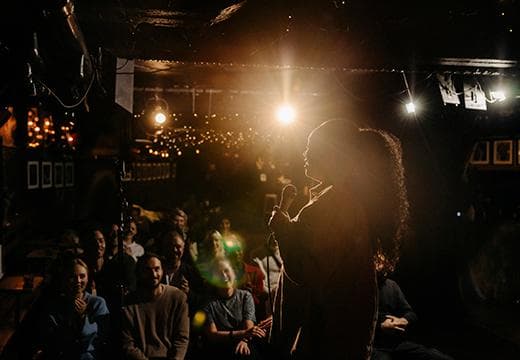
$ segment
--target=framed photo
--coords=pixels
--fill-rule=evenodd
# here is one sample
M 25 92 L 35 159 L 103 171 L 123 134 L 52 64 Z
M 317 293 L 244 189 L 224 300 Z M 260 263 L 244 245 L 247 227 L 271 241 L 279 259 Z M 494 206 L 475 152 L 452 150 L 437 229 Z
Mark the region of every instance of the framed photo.
M 473 148 L 473 153 L 472 151 L 470 162 L 471 164 L 482 165 L 486 165 L 490 163 L 490 142 L 488 141 L 480 141 L 476 142 Z
M 74 163 L 72 162 L 67 162 L 65 163 L 64 180 L 65 186 L 70 187 L 74 186 L 74 182 L 75 178 L 74 173 Z
M 513 165 L 513 140 L 498 140 L 493 142 L 493 163 L 497 165 Z
M 517 164 L 520 165 L 520 140 L 517 140 Z
M 62 188 L 64 185 L 64 170 L 63 163 L 59 162 L 55 162 L 57 163 L 54 163 L 54 184 L 55 188 Z
M 43 189 L 52 187 L 53 183 L 52 174 L 52 162 L 47 161 L 43 161 L 42 164 L 41 188 Z
M 30 189 L 35 189 L 39 188 L 39 162 L 37 161 L 28 161 L 27 164 L 27 188 Z

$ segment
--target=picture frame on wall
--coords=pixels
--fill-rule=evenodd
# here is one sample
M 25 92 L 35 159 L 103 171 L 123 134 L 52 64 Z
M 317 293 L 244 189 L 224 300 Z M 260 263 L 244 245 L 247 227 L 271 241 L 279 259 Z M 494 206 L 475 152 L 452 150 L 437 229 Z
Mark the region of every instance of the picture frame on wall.
M 513 165 L 513 140 L 498 140 L 493 142 L 493 163 L 496 165 Z
M 471 156 L 470 162 L 471 164 L 480 165 L 488 165 L 490 162 L 490 142 L 488 141 L 477 141 L 474 146 L 473 149 Z
M 516 160 L 517 165 L 520 165 L 520 139 L 518 139 L 517 142 L 517 162 Z
M 62 188 L 64 185 L 64 170 L 63 163 L 61 162 L 57 162 L 55 163 L 54 164 L 54 184 L 55 188 Z
M 64 182 L 66 187 L 73 187 L 74 185 L 75 178 L 74 173 L 74 163 L 72 162 L 67 162 L 65 163 L 64 174 Z
M 35 189 L 39 188 L 39 162 L 37 161 L 28 161 L 27 164 L 27 188 L 30 189 Z
M 53 183 L 52 174 L 53 174 L 52 167 L 53 169 L 52 162 L 48 161 L 43 161 L 42 163 L 41 172 L 42 176 L 41 177 L 41 188 L 44 189 L 52 187 Z

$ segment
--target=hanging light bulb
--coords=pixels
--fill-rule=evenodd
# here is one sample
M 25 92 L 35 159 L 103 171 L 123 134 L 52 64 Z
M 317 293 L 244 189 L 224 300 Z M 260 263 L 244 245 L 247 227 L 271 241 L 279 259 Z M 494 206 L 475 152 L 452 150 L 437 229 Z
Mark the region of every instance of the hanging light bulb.
M 500 89 L 497 89 L 493 91 L 490 91 L 491 100 L 493 101 L 502 102 L 506 100 L 507 99 L 506 95 L 504 91 Z
M 408 114 L 411 114 L 416 112 L 416 104 L 415 106 L 414 102 L 410 102 L 406 104 L 405 107 Z
M 155 112 L 154 114 L 154 118 L 155 124 L 160 126 L 164 124 L 165 123 L 167 118 L 165 113 L 160 106 L 158 107 L 157 107 Z

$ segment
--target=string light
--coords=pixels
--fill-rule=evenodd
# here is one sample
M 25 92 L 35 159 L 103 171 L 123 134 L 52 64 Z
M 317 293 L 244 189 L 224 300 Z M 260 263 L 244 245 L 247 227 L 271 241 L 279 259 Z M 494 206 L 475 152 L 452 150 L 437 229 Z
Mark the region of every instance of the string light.
M 202 128 L 194 127 L 191 125 L 184 125 L 178 128 L 169 130 L 161 129 L 154 132 L 145 148 L 145 153 L 153 157 L 169 158 L 170 157 L 180 157 L 191 152 L 197 155 L 202 154 L 204 146 L 213 146 L 217 145 L 224 149 L 236 152 L 245 147 L 257 143 L 269 143 L 273 141 L 273 135 L 267 133 L 262 134 L 248 126 L 242 131 L 222 129 L 216 130 L 214 125 L 211 129 L 206 126 Z M 240 118 L 240 114 L 236 113 L 231 116 L 213 114 L 209 125 L 211 126 L 213 122 L 220 123 L 218 127 L 222 127 L 222 122 L 233 121 L 238 117 Z M 182 118 L 182 114 L 178 113 L 175 118 Z M 283 135 L 278 134 L 278 140 L 282 139 Z
M 27 115 L 27 144 L 29 148 L 47 147 L 53 145 L 57 145 L 63 150 L 69 149 L 74 150 L 76 149 L 76 133 L 74 119 L 74 113 L 65 112 L 65 119 L 59 122 L 63 124 L 59 129 L 58 135 L 54 127 L 54 123 L 53 115 L 49 114 L 45 114 L 39 116 L 38 108 L 34 107 L 28 110 Z

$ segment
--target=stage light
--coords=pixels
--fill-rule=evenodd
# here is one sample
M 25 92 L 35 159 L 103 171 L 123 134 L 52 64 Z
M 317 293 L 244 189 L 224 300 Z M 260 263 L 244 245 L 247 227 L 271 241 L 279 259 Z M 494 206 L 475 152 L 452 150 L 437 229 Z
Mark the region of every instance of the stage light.
M 287 104 L 286 104 L 279 106 L 276 113 L 278 120 L 283 124 L 287 125 L 291 123 L 295 120 L 296 116 L 296 113 L 293 107 Z
M 407 113 L 409 114 L 417 112 L 416 111 L 416 105 L 412 102 L 410 102 L 405 105 Z
M 496 101 L 501 102 L 505 101 L 507 97 L 506 96 L 505 92 L 502 90 L 496 89 L 498 90 L 492 91 L 490 91 L 491 100 L 494 102 Z
M 157 126 L 158 125 L 163 125 L 166 121 L 166 116 L 165 114 L 159 106 L 154 115 L 154 120 Z
M 168 102 L 164 99 L 156 95 L 153 97 L 148 99 L 145 105 L 144 109 L 142 113 L 149 122 L 156 126 L 163 126 L 168 121 L 170 112 Z

